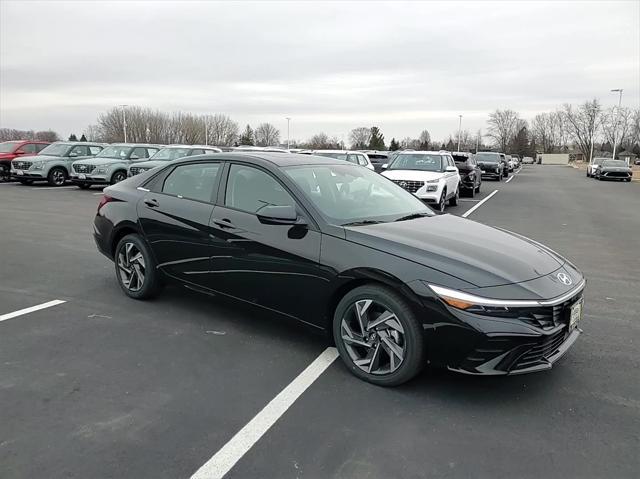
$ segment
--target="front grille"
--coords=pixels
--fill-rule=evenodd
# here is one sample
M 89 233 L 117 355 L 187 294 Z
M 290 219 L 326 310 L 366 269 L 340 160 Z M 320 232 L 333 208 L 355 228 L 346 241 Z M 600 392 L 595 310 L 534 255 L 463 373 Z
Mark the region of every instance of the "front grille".
M 631 175 L 630 174 L 626 172 L 605 172 L 601 175 L 605 177 L 610 177 L 627 178 Z
M 13 162 L 13 165 L 14 169 L 24 170 L 28 170 L 32 165 L 32 162 L 22 161 L 16 161 L 18 162 Z
M 130 172 L 130 176 L 134 176 L 138 174 L 142 173 L 148 170 L 147 168 L 137 167 L 131 167 L 129 171 Z
M 96 165 L 84 164 L 75 164 L 74 163 L 73 168 L 76 173 L 91 173 L 96 167 Z
M 413 193 L 417 192 L 420 188 L 424 186 L 425 183 L 422 181 L 400 180 L 392 180 L 392 181 L 411 193 Z
M 539 364 L 555 353 L 564 341 L 566 338 L 567 327 L 562 327 L 559 331 L 549 336 L 543 338 L 539 343 L 532 347 L 518 359 L 512 369 L 513 370 L 518 370 L 528 368 Z

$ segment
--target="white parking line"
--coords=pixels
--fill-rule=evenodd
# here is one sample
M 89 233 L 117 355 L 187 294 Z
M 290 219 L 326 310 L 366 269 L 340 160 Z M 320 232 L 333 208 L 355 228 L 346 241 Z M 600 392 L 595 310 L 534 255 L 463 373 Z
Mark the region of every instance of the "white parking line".
M 65 186 L 57 187 L 53 186 L 55 187 L 33 187 L 29 189 L 34 190 L 39 190 L 37 191 L 44 190 L 55 190 L 74 189 L 78 189 L 78 187 L 76 186 Z
M 53 300 L 51 301 L 34 306 L 16 311 L 11 313 L 0 315 L 0 322 L 10 319 L 33 312 L 44 309 L 61 304 L 67 302 L 63 300 Z
M 92 195 L 101 195 L 105 194 L 101 191 L 99 192 L 92 193 Z
M 500 190 L 495 190 L 491 193 L 481 201 L 463 214 L 461 216 L 465 218 L 469 216 L 471 214 L 497 193 Z
M 507 179 L 505 183 L 509 183 L 515 176 L 516 175 L 513 175 Z
M 210 459 L 192 475 L 190 479 L 221 479 L 251 448 L 303 393 L 333 362 L 338 356 L 337 349 L 330 347 L 325 350 L 303 371 L 271 401 L 228 442 Z

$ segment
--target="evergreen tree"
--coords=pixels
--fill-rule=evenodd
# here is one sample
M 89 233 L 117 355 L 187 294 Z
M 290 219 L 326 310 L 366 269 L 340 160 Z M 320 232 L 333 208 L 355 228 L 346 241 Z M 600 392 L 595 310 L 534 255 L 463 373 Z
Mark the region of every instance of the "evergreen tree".
M 79 141 L 84 142 L 88 141 L 87 140 L 86 136 L 84 135 L 86 134 L 82 134 L 82 135 Z
M 369 149 L 376 150 L 384 150 L 386 149 L 384 141 L 384 135 L 380 131 L 378 127 L 374 126 L 370 129 L 371 133 L 371 136 L 369 144 Z
M 392 139 L 389 146 L 389 150 L 392 151 L 396 151 L 400 149 L 400 144 L 394 139 L 396 138 L 392 138 Z
M 72 133 L 69 137 L 68 141 L 78 141 L 76 135 Z
M 443 145 L 443 149 L 449 151 L 455 151 L 455 145 L 452 140 L 451 137 L 445 147 L 444 143 Z
M 254 146 L 254 133 L 251 127 L 247 124 L 246 128 L 243 133 L 240 137 L 239 142 L 240 145 L 243 145 Z

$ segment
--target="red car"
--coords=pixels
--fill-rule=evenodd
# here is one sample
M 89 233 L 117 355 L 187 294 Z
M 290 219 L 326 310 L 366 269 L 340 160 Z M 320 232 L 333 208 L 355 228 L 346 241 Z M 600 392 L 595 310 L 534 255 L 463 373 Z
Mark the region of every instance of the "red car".
M 11 160 L 18 157 L 25 156 L 32 156 L 38 154 L 43 149 L 50 144 L 50 142 L 30 140 L 14 140 L 0 143 L 0 181 L 7 180 L 9 177 L 9 173 L 11 165 Z

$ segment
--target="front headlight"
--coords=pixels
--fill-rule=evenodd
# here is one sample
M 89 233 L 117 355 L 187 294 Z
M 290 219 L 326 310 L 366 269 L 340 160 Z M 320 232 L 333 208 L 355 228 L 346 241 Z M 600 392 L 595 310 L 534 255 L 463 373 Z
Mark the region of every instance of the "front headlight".
M 448 305 L 468 312 L 490 314 L 498 312 L 507 312 L 509 307 L 517 308 L 518 307 L 537 307 L 545 305 L 546 301 L 524 300 L 501 300 L 482 297 L 459 291 L 435 285 L 428 284 L 432 291 Z
M 107 172 L 108 166 L 106 165 L 98 165 L 92 172 L 92 174 L 104 174 Z
M 32 169 L 36 170 L 40 170 L 44 168 L 45 162 L 43 161 L 39 161 L 41 162 L 34 162 L 32 165 Z
M 433 180 L 427 180 L 426 183 L 428 184 L 432 184 L 436 183 L 435 184 L 439 183 L 440 179 L 435 179 Z

